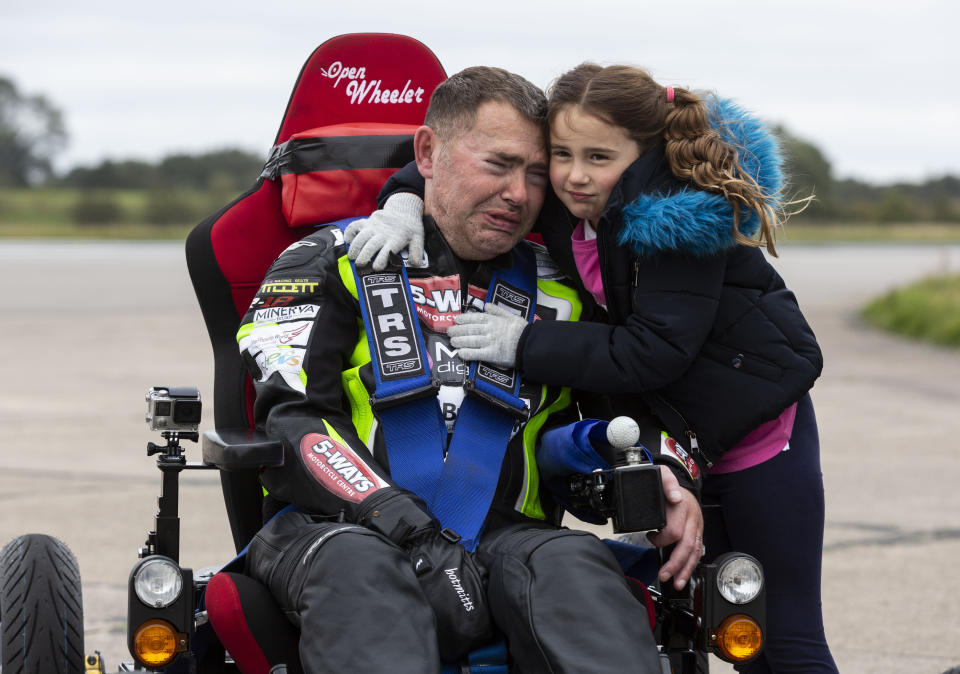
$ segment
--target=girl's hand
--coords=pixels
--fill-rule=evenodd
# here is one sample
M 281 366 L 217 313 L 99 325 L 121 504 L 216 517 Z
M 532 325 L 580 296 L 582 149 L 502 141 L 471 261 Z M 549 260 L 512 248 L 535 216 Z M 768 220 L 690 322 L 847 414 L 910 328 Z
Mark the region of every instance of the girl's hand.
M 517 347 L 522 333 L 527 324 L 526 319 L 489 302 L 484 305 L 484 312 L 469 312 L 455 316 L 456 324 L 448 329 L 451 346 L 457 348 L 459 357 L 466 361 L 480 361 L 503 367 L 511 367 L 515 365 Z
M 348 253 L 348 258 L 360 267 L 372 263 L 372 268 L 376 271 L 381 271 L 386 267 L 390 254 L 408 249 L 408 262 L 414 266 L 423 266 L 424 231 L 422 219 L 423 213 L 423 201 L 416 195 L 409 193 L 397 193 L 388 198 L 382 210 L 375 211 L 369 218 L 352 222 L 344 231 L 344 239 L 351 244 Z

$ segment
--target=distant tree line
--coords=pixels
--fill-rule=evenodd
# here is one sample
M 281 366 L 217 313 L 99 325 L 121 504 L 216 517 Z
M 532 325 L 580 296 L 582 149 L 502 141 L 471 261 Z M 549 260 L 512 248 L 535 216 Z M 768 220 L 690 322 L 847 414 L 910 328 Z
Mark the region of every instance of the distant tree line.
M 112 161 L 107 159 L 92 167 L 76 167 L 63 176 L 55 180 L 55 185 L 87 189 L 171 189 L 228 190 L 237 191 L 246 189 L 256 180 L 264 164 L 265 158 L 239 149 L 225 149 L 196 155 L 182 154 L 170 155 L 155 163 L 139 160 Z
M 80 195 L 71 212 L 71 218 L 75 223 L 97 225 L 124 222 L 139 222 L 156 225 L 176 225 L 196 222 L 227 203 L 254 183 L 262 170 L 264 159 L 248 152 L 236 149 L 228 149 L 195 155 L 181 154 L 170 155 L 155 163 L 138 160 L 115 161 L 105 160 L 92 167 L 76 167 L 53 183 L 60 187 L 80 189 Z M 147 193 L 139 208 L 125 208 L 115 190 L 138 190 Z
M 960 223 L 960 178 L 950 175 L 929 179 L 921 183 L 900 182 L 886 185 L 873 185 L 854 179 L 833 179 L 831 163 L 815 145 L 795 136 L 781 126 L 776 126 L 775 131 L 780 138 L 786 160 L 785 169 L 789 179 L 788 194 L 796 198 L 815 194 L 815 199 L 798 218 L 835 222 L 892 223 L 923 222 Z
M 53 175 L 53 158 L 66 146 L 68 138 L 61 112 L 42 95 L 27 95 L 20 92 L 12 80 L 0 75 L 0 186 L 24 187 L 50 179 Z
M 43 96 L 22 94 L 10 79 L 0 76 L 0 187 L 59 187 L 79 189 L 81 196 L 73 211 L 77 222 L 117 222 L 130 217 L 111 190 L 146 190 L 148 207 L 140 208 L 135 219 L 155 223 L 189 222 L 205 214 L 212 205 L 222 204 L 254 183 L 266 158 L 238 149 L 224 149 L 198 154 L 172 154 L 155 163 L 139 160 L 105 160 L 94 166 L 79 166 L 58 177 L 53 170 L 53 161 L 69 141 L 61 112 Z M 948 175 L 917 184 L 899 183 L 879 186 L 852 179 L 834 179 L 830 162 L 819 148 L 782 127 L 774 127 L 783 144 L 789 183 L 786 194 L 798 199 L 814 194 L 816 199 L 798 217 L 807 221 L 880 223 L 934 221 L 960 224 L 960 178 Z

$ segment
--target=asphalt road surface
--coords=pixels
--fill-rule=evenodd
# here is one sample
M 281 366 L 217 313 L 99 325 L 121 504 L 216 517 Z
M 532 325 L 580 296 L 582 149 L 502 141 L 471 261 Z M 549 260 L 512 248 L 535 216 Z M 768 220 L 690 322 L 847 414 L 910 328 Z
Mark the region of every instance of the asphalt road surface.
M 211 402 L 213 371 L 210 346 L 186 271 L 181 244 L 0 242 L 0 285 L 5 299 L 0 334 L 3 375 L 0 386 L 0 544 L 28 532 L 48 533 L 65 541 L 77 556 L 82 573 L 87 651 L 101 650 L 109 668 L 128 657 L 125 644 L 126 580 L 155 515 L 160 475 L 144 449 L 152 437 L 144 423 L 144 393 L 152 385 L 197 385 Z M 960 664 L 960 457 L 955 447 L 960 432 L 960 352 L 916 344 L 873 331 L 856 316 L 864 301 L 903 282 L 943 270 L 960 271 L 960 248 L 953 246 L 786 246 L 777 265 L 795 292 L 820 341 L 827 365 L 813 392 L 820 426 L 827 509 L 823 599 L 827 635 L 842 673 L 938 673 Z M 224 563 L 233 553 L 216 474 L 191 472 L 181 479 L 182 564 L 196 568 Z M 731 667 L 715 662 L 714 672 L 729 672 Z M 189 458 L 199 460 L 199 449 L 191 444 Z M 211 413 L 200 429 L 212 428 Z

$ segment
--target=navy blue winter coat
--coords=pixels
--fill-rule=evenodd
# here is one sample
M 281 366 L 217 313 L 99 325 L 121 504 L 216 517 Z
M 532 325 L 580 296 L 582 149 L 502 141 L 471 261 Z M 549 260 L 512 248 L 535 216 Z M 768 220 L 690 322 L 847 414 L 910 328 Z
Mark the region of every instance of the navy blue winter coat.
M 532 324 L 523 334 L 518 359 L 524 377 L 547 384 L 562 384 L 614 396 L 613 413 L 627 413 L 642 400 L 659 416 L 672 436 L 682 438 L 695 434 L 700 456 L 708 466 L 757 426 L 776 417 L 809 390 L 822 370 L 822 354 L 794 296 L 759 248 L 736 244 L 732 236 L 732 210 L 722 196 L 685 186 L 672 175 L 661 145 L 639 157 L 621 176 L 598 223 L 597 243 L 608 310 L 608 323 Z M 741 147 L 740 162 L 767 190 L 778 191 L 782 182 L 777 144 L 761 124 L 728 101 L 711 101 L 714 125 Z M 570 237 L 575 221 L 554 196 L 541 213 L 539 229 L 556 263 L 570 276 L 577 278 Z M 754 214 L 740 226 L 747 235 L 754 233 L 760 223 Z

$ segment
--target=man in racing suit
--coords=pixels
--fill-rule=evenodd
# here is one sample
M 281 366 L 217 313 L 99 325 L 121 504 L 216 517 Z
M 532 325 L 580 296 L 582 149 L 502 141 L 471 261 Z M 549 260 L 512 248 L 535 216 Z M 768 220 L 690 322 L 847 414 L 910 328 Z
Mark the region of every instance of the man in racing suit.
M 424 497 L 398 484 L 382 426 L 382 410 L 369 402 L 375 390 L 371 350 L 391 346 L 365 330 L 355 277 L 340 229 L 326 226 L 287 249 L 273 264 L 243 320 L 237 340 L 257 391 L 256 423 L 284 443 L 284 465 L 261 473 L 270 500 L 297 506 L 272 518 L 251 542 L 246 571 L 266 585 L 301 632 L 300 659 L 307 672 L 440 672 L 440 662 L 454 660 L 489 640 L 494 626 L 505 634 L 517 672 L 660 672 L 645 607 L 633 597 L 611 553 L 593 534 L 559 528 L 559 510 L 540 486 L 533 455 L 542 428 L 577 419 L 568 389 L 523 385 L 519 393 L 529 408 L 529 418 L 508 429 L 506 447 L 495 447 L 490 461 L 502 461 L 479 538 L 469 546 L 439 520 Z M 495 68 L 469 68 L 440 84 L 414 143 L 418 164 L 426 179 L 424 267 L 406 269 L 432 376 L 441 383 L 436 396 L 450 439 L 464 405 L 466 367 L 450 347 L 445 333 L 457 312 L 481 308 L 494 275 L 518 263 L 518 245 L 533 225 L 547 186 L 547 158 L 543 133 L 545 101 L 541 92 L 523 78 Z M 535 319 L 577 320 L 581 307 L 575 293 L 562 282 L 543 252 L 536 255 Z M 387 316 L 372 318 L 388 326 Z

